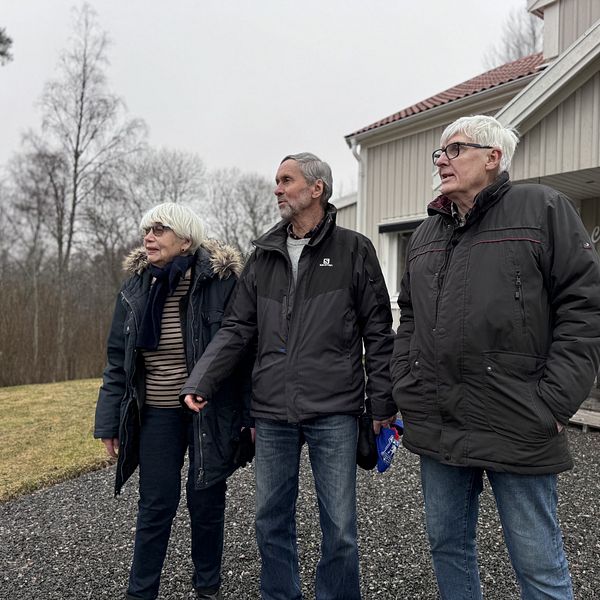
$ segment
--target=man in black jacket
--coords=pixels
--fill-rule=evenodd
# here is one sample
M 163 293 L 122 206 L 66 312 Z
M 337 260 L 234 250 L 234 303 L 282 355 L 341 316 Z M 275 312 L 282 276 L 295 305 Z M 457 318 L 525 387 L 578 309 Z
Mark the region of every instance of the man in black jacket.
M 512 185 L 507 174 L 518 139 L 515 133 L 488 115 L 460 118 L 446 129 L 432 158 L 441 179 L 441 195 L 427 206 L 429 216 L 411 237 L 399 301 L 401 318 L 391 363 L 394 397 L 405 421 L 404 446 L 420 455 L 427 529 L 441 597 L 456 600 L 482 598 L 475 543 L 479 495 L 485 472 L 493 490 L 508 550 L 524 599 L 571 599 L 572 589 L 557 516 L 557 473 L 572 467 L 564 427 L 589 392 L 600 363 L 600 270 L 598 256 L 576 211 L 566 197 L 551 188 L 533 184 Z
M 221 327 L 181 391 L 190 410 L 201 410 L 236 364 L 256 343 L 257 356 L 254 368 L 251 414 L 256 419 L 256 530 L 261 559 L 261 595 L 264 600 L 296 600 L 302 598 L 298 568 L 295 516 L 301 447 L 307 443 L 318 498 L 323 544 L 316 577 L 316 598 L 347 600 L 360 599 L 356 520 L 356 463 L 357 419 L 364 407 L 366 369 L 366 393 L 371 402 L 375 430 L 394 421 L 396 409 L 391 396 L 389 364 L 393 343 L 389 297 L 372 244 L 366 237 L 335 225 L 336 208 L 327 202 L 332 192 L 331 168 L 311 153 L 286 156 L 277 170 L 275 192 L 282 221 L 253 243 L 256 248 L 244 270 Z

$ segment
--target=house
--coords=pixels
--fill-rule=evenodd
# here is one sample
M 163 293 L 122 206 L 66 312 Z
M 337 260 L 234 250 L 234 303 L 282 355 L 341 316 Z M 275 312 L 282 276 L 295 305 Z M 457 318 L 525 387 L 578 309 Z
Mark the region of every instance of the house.
M 510 175 L 513 181 L 532 181 L 544 183 L 564 192 L 579 210 L 596 246 L 600 243 L 600 0 L 528 0 L 527 10 L 544 20 L 544 52 L 500 66 L 347 135 L 346 140 L 359 163 L 359 185 L 356 201 L 340 208 L 340 217 L 346 225 L 352 220 L 356 229 L 372 240 L 378 252 L 394 308 L 404 267 L 404 256 L 409 236 L 426 216 L 426 206 L 436 196 L 437 180 L 430 154 L 437 147 L 444 127 L 459 117 L 474 114 L 489 114 L 519 131 L 521 139 L 514 157 Z

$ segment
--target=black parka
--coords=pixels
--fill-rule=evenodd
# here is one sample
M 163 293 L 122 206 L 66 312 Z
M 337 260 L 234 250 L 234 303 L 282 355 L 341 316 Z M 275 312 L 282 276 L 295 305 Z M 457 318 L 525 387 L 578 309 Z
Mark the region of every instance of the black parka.
M 253 243 L 256 249 L 248 261 L 221 329 L 194 369 L 181 394 L 197 394 L 211 400 L 219 384 L 256 339 L 257 356 L 253 371 L 251 416 L 290 422 L 298 422 L 330 414 L 360 414 L 363 410 L 365 391 L 365 370 L 367 375 L 366 392 L 371 401 L 374 418 L 382 419 L 396 413 L 391 394 L 389 363 L 393 342 L 389 298 L 373 246 L 365 236 L 335 225 L 336 208 L 328 204 L 324 223 L 303 249 L 299 262 L 296 286 L 293 281 L 291 262 L 286 247 L 287 231 L 286 222 L 281 222 Z M 365 350 L 365 369 L 362 365 L 363 343 Z
M 454 224 L 450 200 L 442 195 L 428 206 L 428 217 L 411 237 L 399 301 L 401 316 L 391 365 L 395 399 L 406 424 L 403 443 L 411 451 L 430 456 L 446 464 L 478 466 L 494 470 L 528 474 L 561 472 L 572 466 L 565 430 L 558 432 L 557 423 L 566 424 L 588 394 L 600 363 L 600 270 L 598 256 L 581 221 L 569 200 L 554 189 L 534 184 L 511 185 L 506 172 L 476 197 L 474 206 L 464 226 Z
M 139 326 L 145 308 L 152 278 L 143 248 L 133 252 L 126 261 L 126 268 L 133 273 L 123 284 L 118 296 L 107 344 L 107 362 L 97 404 L 94 434 L 94 438 L 119 438 L 119 447 L 115 488 L 116 495 L 138 465 L 140 413 L 145 401 L 144 361 L 135 344 Z M 203 243 L 196 253 L 189 293 L 181 302 L 182 334 L 189 373 L 219 328 L 225 308 L 234 288 L 241 269 L 241 256 L 231 247 L 210 240 Z M 194 472 L 196 488 L 207 487 L 225 478 L 235 470 L 234 457 L 242 424 L 249 424 L 248 407 L 244 407 L 245 400 L 249 406 L 249 371 L 245 377 L 243 367 L 235 377 L 225 382 L 216 393 L 219 397 L 219 411 L 210 406 L 199 415 L 194 415 L 194 429 L 195 459 Z

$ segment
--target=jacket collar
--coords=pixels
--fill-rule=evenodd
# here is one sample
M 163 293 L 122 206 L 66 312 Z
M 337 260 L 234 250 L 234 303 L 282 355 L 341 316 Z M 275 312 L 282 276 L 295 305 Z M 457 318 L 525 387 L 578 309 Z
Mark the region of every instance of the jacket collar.
M 276 249 L 286 251 L 286 241 L 288 233 L 288 221 L 282 220 L 257 239 L 253 241 L 253 245 L 257 248 L 269 250 Z M 336 207 L 328 202 L 325 211 L 325 216 L 318 229 L 310 239 L 308 246 L 314 246 L 320 244 L 322 240 L 330 234 L 334 227 L 337 213 Z
M 507 192 L 511 185 L 508 172 L 503 172 L 498 176 L 494 182 L 479 192 L 475 198 L 473 206 L 470 212 L 468 222 L 471 222 L 483 214 L 503 196 Z M 428 215 L 432 216 L 438 214 L 446 218 L 452 219 L 452 201 L 446 196 L 440 195 L 429 204 L 427 208 Z
M 240 251 L 218 240 L 204 240 L 196 252 L 196 263 L 194 269 L 194 279 L 204 279 L 215 277 L 226 279 L 232 275 L 239 276 L 242 270 L 243 262 Z M 141 275 L 148 271 L 149 264 L 145 250 L 142 246 L 133 250 L 124 260 L 123 267 L 130 275 L 135 274 Z

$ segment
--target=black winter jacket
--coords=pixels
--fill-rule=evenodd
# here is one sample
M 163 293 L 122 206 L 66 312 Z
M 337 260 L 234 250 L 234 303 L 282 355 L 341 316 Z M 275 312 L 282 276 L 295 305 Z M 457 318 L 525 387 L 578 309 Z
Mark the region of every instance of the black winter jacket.
M 336 208 L 328 204 L 324 225 L 303 249 L 298 266 L 297 282 L 294 287 L 291 262 L 286 247 L 287 223 L 281 222 L 253 243 L 256 248 L 245 268 L 221 329 L 195 368 L 181 394 L 195 393 L 210 400 L 221 382 L 256 339 L 257 356 L 253 371 L 251 416 L 290 422 L 298 422 L 329 414 L 361 414 L 364 405 L 365 379 L 362 358 L 364 342 L 367 379 L 366 392 L 371 401 L 374 418 L 382 419 L 396 413 L 391 394 L 389 364 L 393 343 L 389 297 L 372 244 L 365 236 L 335 225 Z
M 94 438 L 119 438 L 120 446 L 117 463 L 115 494 L 120 493 L 121 488 L 137 467 L 140 417 L 145 398 L 144 360 L 134 345 L 146 303 L 152 279 L 144 250 L 140 249 L 133 252 L 126 261 L 126 268 L 134 274 L 123 283 L 117 300 L 107 345 L 107 362 L 97 404 Z M 225 308 L 241 270 L 240 254 L 232 248 L 213 241 L 206 241 L 197 252 L 188 296 L 181 303 L 182 330 L 187 363 L 189 372 L 219 328 Z M 223 384 L 218 391 L 219 401 L 218 411 L 209 406 L 199 415 L 194 415 L 194 435 L 196 463 L 194 467 L 196 488 L 207 487 L 227 477 L 235 470 L 234 457 L 242 424 L 244 419 L 244 394 L 249 405 L 249 372 L 245 379 L 242 372 Z M 246 409 L 246 421 L 250 418 Z
M 567 197 L 550 188 L 535 184 L 511 185 L 506 173 L 479 194 L 465 226 L 454 225 L 450 200 L 442 195 L 428 206 L 429 217 L 414 233 L 409 244 L 407 266 L 399 299 L 401 317 L 391 365 L 395 399 L 406 424 L 403 443 L 411 451 L 454 465 L 468 465 L 524 474 L 555 473 L 572 467 L 565 431 L 558 433 L 557 422 L 566 424 L 588 394 L 600 363 L 600 270 L 598 256 L 580 219 Z

